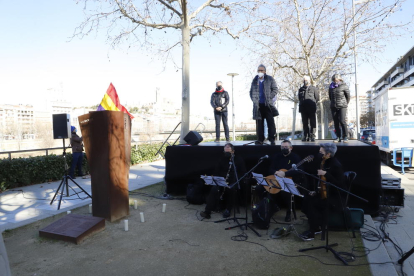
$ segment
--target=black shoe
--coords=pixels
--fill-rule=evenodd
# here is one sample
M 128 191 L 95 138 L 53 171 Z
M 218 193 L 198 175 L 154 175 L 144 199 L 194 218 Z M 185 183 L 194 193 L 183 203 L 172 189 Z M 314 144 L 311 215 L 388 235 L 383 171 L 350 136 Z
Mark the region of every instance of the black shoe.
M 229 210 L 227 208 L 222 214 L 223 218 L 227 218 L 231 216 L 229 215 L 231 215 Z
M 254 142 L 255 145 L 263 145 L 263 142 L 257 140 L 257 141 Z
M 219 140 L 221 139 L 217 139 L 213 142 L 217 142 L 216 143 L 221 141 Z
M 315 138 L 312 137 L 311 140 L 311 142 L 315 142 Z
M 230 142 L 230 139 L 228 138 L 226 138 L 226 142 Z
M 285 222 L 291 222 L 291 213 L 289 212 L 290 213 L 286 213 L 285 220 Z
M 314 240 L 314 233 L 308 230 L 304 232 L 300 235 L 300 239 L 301 238 L 303 239 L 301 240 L 308 241 Z
M 208 213 L 204 211 L 202 211 L 201 213 L 200 211 L 200 216 L 206 219 L 210 219 L 211 217 L 212 216 Z
M 271 141 L 270 143 L 271 145 L 275 145 L 275 141 Z
M 322 232 L 321 228 L 319 227 L 315 232 L 314 230 L 314 235 L 321 234 Z
M 308 141 L 306 140 L 308 139 L 304 136 L 301 141 L 304 142 Z

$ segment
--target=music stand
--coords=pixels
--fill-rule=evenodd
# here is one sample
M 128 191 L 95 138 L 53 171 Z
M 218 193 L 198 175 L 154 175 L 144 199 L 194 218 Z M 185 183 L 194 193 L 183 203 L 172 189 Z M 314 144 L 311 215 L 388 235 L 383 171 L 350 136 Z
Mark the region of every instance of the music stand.
M 219 186 L 227 188 L 229 187 L 226 182 L 225 178 L 224 177 L 214 176 L 202 176 L 199 178 L 203 179 L 206 185 L 215 186 Z
M 50 203 L 51 206 L 60 190 L 62 187 L 62 191 L 60 192 L 60 196 L 57 210 L 60 210 L 61 203 L 65 188 L 66 186 L 66 196 L 69 197 L 69 187 L 77 194 L 75 190 L 68 184 L 68 180 L 70 180 L 79 188 L 90 198 L 92 197 L 77 183 L 68 175 L 68 166 L 66 162 L 66 154 L 65 139 L 63 139 L 63 156 L 64 162 L 65 172 L 62 178 L 62 180 L 60 184 L 57 189 L 57 190 L 52 199 Z
M 314 247 L 302 249 L 299 250 L 299 252 L 303 252 L 312 250 L 321 249 L 326 249 L 326 252 L 330 251 L 337 259 L 341 261 L 346 265 L 348 265 L 348 262 L 343 258 L 339 255 L 340 254 L 331 247 L 336 246 L 338 246 L 338 243 L 330 244 L 329 243 L 329 227 L 328 223 L 329 213 L 329 189 L 331 186 L 355 197 L 366 202 L 368 202 L 368 200 L 366 200 L 335 185 L 329 182 L 323 180 L 318 177 L 299 169 L 296 170 L 326 184 L 327 197 L 326 200 L 325 221 L 325 229 L 326 239 L 326 244 L 323 246 Z M 322 239 L 324 238 L 322 234 Z
M 282 178 L 276 175 L 275 176 L 275 177 L 278 182 L 280 186 L 282 191 L 289 193 L 290 193 L 291 197 L 290 206 L 290 212 L 293 213 L 293 199 L 295 195 L 300 197 L 304 197 L 298 190 L 296 186 L 300 186 L 296 184 L 295 184 L 292 179 L 288 178 Z M 289 226 L 289 228 L 294 230 L 295 233 L 298 238 L 300 236 L 299 235 L 293 223 L 297 220 L 295 212 L 293 218 Z
M 233 210 L 234 214 L 233 213 L 233 218 L 228 218 L 217 221 L 214 223 L 218 223 L 226 221 L 230 221 L 232 220 L 237 223 L 237 225 L 225 228 L 225 230 L 229 230 L 238 227 L 239 227 L 242 231 L 244 226 L 247 231 L 247 228 L 251 229 L 258 237 L 262 237 L 261 236 L 251 225 L 254 223 L 248 223 L 248 213 L 247 211 L 248 205 L 246 201 L 245 212 L 245 216 L 244 218 L 240 218 L 236 217 L 236 210 L 235 206 L 233 206 Z M 255 166 L 247 172 L 239 179 L 237 173 L 237 171 L 234 160 L 234 156 L 232 154 L 232 164 L 234 169 L 236 180 L 236 182 L 230 185 L 229 186 L 230 189 L 234 187 L 236 185 L 238 185 L 238 189 L 240 192 L 240 184 L 239 186 L 240 181 L 244 179 L 247 175 L 251 173 L 257 166 L 263 162 L 263 161 L 262 157 Z M 246 222 L 242 224 L 237 220 L 242 219 L 246 221 Z

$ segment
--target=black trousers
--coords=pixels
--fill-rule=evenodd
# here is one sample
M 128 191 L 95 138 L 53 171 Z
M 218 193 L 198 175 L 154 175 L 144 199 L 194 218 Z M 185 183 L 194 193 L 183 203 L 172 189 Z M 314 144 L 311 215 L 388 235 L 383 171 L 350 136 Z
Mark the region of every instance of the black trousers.
M 334 124 L 336 135 L 339 138 L 346 138 L 348 135 L 348 129 L 346 121 L 346 118 L 347 108 L 332 108 L 331 106 L 332 117 L 333 115 Z
M 305 213 L 308 219 L 309 226 L 309 230 L 312 232 L 316 232 L 320 227 L 321 229 L 326 222 L 325 218 L 327 205 L 327 199 L 321 199 L 318 194 L 317 196 L 305 196 L 303 203 L 302 211 Z
M 302 121 L 303 127 L 303 133 L 304 137 L 306 137 L 315 138 L 316 128 L 316 112 L 310 111 L 306 111 L 306 110 L 301 112 Z
M 222 120 L 225 133 L 225 136 L 226 140 L 229 139 L 229 135 L 228 118 L 228 112 L 226 111 L 222 112 L 214 111 L 215 120 L 216 126 L 216 139 L 220 139 L 220 120 L 221 122 Z
M 280 204 L 281 204 L 287 207 L 287 213 L 290 213 L 291 194 L 286 192 L 282 191 L 276 194 L 271 194 L 267 192 L 263 186 L 264 185 L 257 185 L 255 190 L 257 197 L 261 200 L 266 197 L 272 199 L 280 208 Z
M 305 213 L 308 218 L 309 230 L 314 232 L 320 228 L 323 229 L 323 227 L 327 222 L 327 216 L 326 218 L 327 211 L 327 207 L 329 210 L 329 214 L 341 212 L 342 208 L 341 203 L 341 199 L 331 198 L 330 201 L 329 207 L 327 203 L 327 199 L 323 199 L 318 195 L 312 196 L 306 195 L 303 201 L 302 212 Z
M 264 104 L 259 104 L 259 111 L 261 115 L 262 120 L 256 120 L 256 129 L 258 140 L 258 141 L 262 142 L 265 140 L 264 129 L 264 120 L 266 119 L 267 124 L 268 128 L 268 139 L 271 143 L 275 141 L 276 130 L 274 118 L 269 107 Z
M 206 199 L 206 204 L 205 211 L 206 213 L 210 213 L 213 211 L 219 211 L 223 209 L 224 208 L 230 211 L 231 211 L 233 206 L 234 206 L 236 197 L 236 186 L 231 189 L 217 186 L 212 186 L 210 190 Z

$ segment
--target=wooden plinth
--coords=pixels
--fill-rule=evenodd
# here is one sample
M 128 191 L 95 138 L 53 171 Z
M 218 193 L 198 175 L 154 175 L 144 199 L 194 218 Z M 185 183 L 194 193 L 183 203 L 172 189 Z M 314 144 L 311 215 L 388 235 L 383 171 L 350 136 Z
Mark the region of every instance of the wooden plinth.
M 70 214 L 54 222 L 48 226 L 44 228 L 39 231 L 39 236 L 41 237 L 54 239 L 66 241 L 71 242 L 78 244 L 82 242 L 86 238 L 91 235 L 104 229 L 105 229 L 105 220 L 104 218 Z

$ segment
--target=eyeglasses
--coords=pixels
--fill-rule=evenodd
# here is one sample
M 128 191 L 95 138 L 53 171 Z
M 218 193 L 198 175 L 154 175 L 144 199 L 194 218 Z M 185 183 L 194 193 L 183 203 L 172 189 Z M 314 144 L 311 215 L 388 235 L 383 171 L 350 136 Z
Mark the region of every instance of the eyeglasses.
M 258 72 L 266 72 L 263 70 L 258 70 Z

